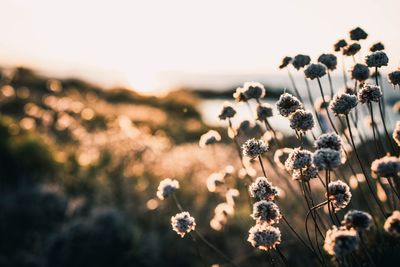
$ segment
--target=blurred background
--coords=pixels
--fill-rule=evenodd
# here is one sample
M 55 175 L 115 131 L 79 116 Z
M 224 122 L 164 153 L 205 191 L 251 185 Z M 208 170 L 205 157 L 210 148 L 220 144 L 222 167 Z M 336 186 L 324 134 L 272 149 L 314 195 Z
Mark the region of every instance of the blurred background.
M 267 89 L 266 102 L 273 104 L 285 89 L 291 91 L 291 84 L 286 72 L 278 69 L 282 57 L 303 54 L 310 55 L 314 63 L 321 53 L 333 53 L 333 44 L 339 39 L 348 38 L 348 31 L 360 25 L 370 36 L 363 42 L 359 60 L 368 53 L 369 46 L 379 41 L 383 42 L 390 59 L 388 66 L 380 71 L 383 77 L 400 66 L 399 0 L 325 1 L 185 1 L 49 1 L 1 0 L 0 5 L 0 137 L 0 266 L 201 266 L 190 238 L 180 239 L 171 229 L 170 218 L 176 211 L 172 203 L 159 201 L 155 195 L 159 181 L 168 176 L 181 182 L 179 196 L 186 208 L 197 217 L 198 228 L 220 247 L 243 262 L 254 253 L 247 243 L 247 230 L 252 223 L 247 205 L 238 205 L 235 216 L 222 230 L 210 224 L 215 206 L 223 200 L 219 194 L 208 192 L 205 182 L 212 173 L 229 169 L 229 175 L 239 176 L 240 161 L 232 156 L 236 152 L 226 133 L 226 123 L 217 119 L 224 100 L 231 101 L 234 90 L 246 81 L 260 81 Z M 214 147 L 199 148 L 198 139 L 211 128 L 222 134 L 222 142 Z M 279 131 L 289 135 L 289 122 L 275 115 L 270 121 Z M 234 124 L 254 118 L 245 106 L 238 106 Z M 387 96 L 385 100 L 393 106 L 399 98 L 384 78 Z M 332 73 L 334 88 L 344 87 L 340 70 Z M 301 93 L 305 92 L 302 72 L 295 72 L 294 76 Z M 279 172 L 270 174 L 274 182 L 285 190 L 287 183 L 278 179 Z M 266 261 L 257 256 L 243 266 Z M 290 212 L 295 209 L 289 200 L 282 208 Z M 296 249 L 295 240 L 288 240 L 286 247 Z M 240 195 L 236 203 L 247 203 L 246 195 Z M 398 113 L 388 111 L 393 122 L 399 118 Z M 218 256 L 210 255 L 210 263 L 218 263 Z M 349 69 L 353 62 L 349 57 L 344 63 Z M 316 85 L 312 83 L 314 97 L 319 95 Z M 303 215 L 293 218 L 301 224 Z

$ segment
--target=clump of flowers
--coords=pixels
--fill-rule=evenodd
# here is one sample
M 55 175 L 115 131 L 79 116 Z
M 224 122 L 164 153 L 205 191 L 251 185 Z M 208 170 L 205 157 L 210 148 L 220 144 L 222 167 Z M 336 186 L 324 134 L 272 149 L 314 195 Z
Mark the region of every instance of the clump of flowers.
M 387 66 L 389 59 L 384 51 L 377 51 L 372 53 L 366 57 L 366 63 L 368 66 L 369 67 L 374 67 L 378 68 L 383 66 Z
M 173 180 L 169 178 L 165 178 L 167 179 L 162 180 L 159 185 L 157 191 L 157 197 L 162 200 L 163 200 L 169 197 L 178 189 L 179 189 L 179 183 L 177 180 Z
M 340 151 L 329 148 L 323 148 L 316 150 L 313 155 L 313 163 L 317 168 L 319 170 L 332 170 L 337 167 L 341 165 L 341 153 Z
M 351 44 L 343 48 L 343 54 L 347 56 L 353 56 L 360 51 L 361 47 L 358 43 L 354 43 L 352 44 Z
M 220 172 L 215 172 L 217 173 L 213 173 L 207 178 L 206 183 L 207 188 L 210 192 L 214 192 L 220 187 L 223 185 L 224 185 L 224 174 Z
M 319 62 L 326 66 L 327 69 L 331 70 L 335 70 L 337 66 L 337 57 L 335 55 L 331 54 L 323 54 L 319 56 L 318 61 Z
M 390 156 L 387 155 L 379 159 L 374 160 L 371 165 L 371 170 L 373 174 L 381 177 L 390 178 L 397 178 L 399 174 L 400 170 L 400 160 L 398 157 Z
M 328 230 L 325 238 L 323 247 L 325 251 L 329 254 L 333 256 L 340 257 L 338 258 L 345 256 L 354 251 L 358 249 L 359 243 L 360 241 L 357 232 L 353 229 L 338 228 L 334 225 L 333 228 Z
M 314 166 L 316 165 L 311 164 L 303 169 L 294 169 L 292 175 L 292 179 L 295 180 L 299 180 L 307 182 L 308 181 L 312 179 L 317 177 L 318 173 L 318 169 Z
M 281 215 L 279 207 L 273 202 L 271 201 L 262 200 L 253 204 L 253 211 L 251 215 L 252 218 L 258 222 L 256 223 L 266 223 L 270 225 L 275 224 L 273 223 L 278 223 L 282 216 Z
M 378 42 L 374 44 L 370 47 L 369 51 L 370 50 L 372 52 L 381 51 L 385 49 L 384 45 L 380 42 Z
M 189 212 L 181 212 L 171 217 L 171 221 L 172 229 L 179 235 L 183 238 L 185 234 L 190 232 L 195 229 L 196 224 L 194 218 L 190 216 Z
M 329 148 L 335 150 L 340 151 L 342 146 L 342 140 L 340 137 L 340 136 L 333 132 L 329 133 L 327 133 L 320 135 L 314 143 L 316 148 L 318 149 L 325 148 Z
M 350 188 L 347 184 L 340 180 L 336 180 L 338 181 L 330 182 L 328 185 L 328 191 L 331 203 L 332 203 L 335 209 L 335 211 L 339 211 L 341 209 L 345 208 L 349 203 L 351 199 L 352 195 L 350 189 Z
M 273 116 L 273 110 L 271 106 L 272 105 L 267 104 L 257 105 L 257 120 L 261 121 L 265 121 L 268 118 Z
M 295 112 L 291 114 L 289 119 L 290 121 L 290 127 L 295 130 L 301 132 L 305 132 L 312 129 L 314 126 L 314 121 L 312 113 L 308 111 L 300 109 L 299 109 L 295 111 Z
M 400 146 L 400 121 L 397 121 L 396 124 L 395 128 L 392 135 L 393 139 L 394 139 L 398 146 Z
M 343 48 L 347 46 L 347 42 L 343 39 L 341 39 L 337 41 L 334 45 L 334 51 L 337 52 L 341 50 Z
M 274 154 L 274 161 L 276 165 L 282 169 L 285 169 L 285 165 L 284 165 L 291 152 L 294 150 L 290 148 L 280 148 L 282 149 L 277 149 Z
M 368 34 L 362 29 L 360 27 L 356 27 L 356 28 L 350 31 L 350 39 L 356 41 L 362 40 L 367 38 Z
M 252 99 L 259 99 L 264 97 L 265 95 L 265 89 L 263 85 L 261 83 L 257 82 L 245 82 L 243 86 L 243 92 L 244 96 L 247 100 Z
M 329 107 L 333 112 L 336 116 L 343 115 L 347 115 L 351 110 L 357 106 L 357 98 L 355 95 L 351 95 L 346 93 L 341 93 L 336 95 L 335 95 L 333 100 L 330 103 Z
M 294 112 L 299 109 L 303 109 L 303 106 L 301 102 L 294 96 L 288 93 L 283 93 L 280 97 L 276 104 L 279 114 L 285 117 L 287 117 Z
M 292 59 L 292 57 L 289 57 L 287 56 L 283 58 L 281 63 L 279 67 L 281 69 L 285 68 L 286 67 L 291 63 Z
M 285 162 L 285 166 L 288 171 L 294 170 L 297 169 L 303 169 L 311 165 L 312 161 L 312 154 L 310 151 L 299 148 L 295 148 L 289 155 L 286 161 Z
M 359 232 L 369 229 L 372 223 L 372 216 L 368 213 L 363 211 L 355 210 L 351 210 L 346 213 L 342 222 L 342 223 L 347 229 L 351 229 L 352 228 Z
M 360 82 L 363 82 L 369 78 L 370 73 L 369 69 L 366 65 L 358 63 L 354 65 L 351 71 L 351 78 L 356 80 Z
M 242 87 L 238 87 L 234 93 L 233 94 L 233 98 L 238 102 L 246 102 L 247 100 L 247 99 L 244 94 L 244 89 Z
M 364 83 L 357 95 L 359 102 L 364 103 L 379 102 L 383 94 L 382 93 L 380 86 L 375 85 L 367 83 Z
M 229 102 L 225 102 L 221 112 L 219 116 L 220 119 L 223 120 L 225 120 L 234 117 L 236 113 L 235 109 L 233 108 Z
M 279 229 L 279 228 L 272 226 L 264 224 L 256 224 L 255 226 L 251 227 L 249 231 L 248 242 L 250 242 L 252 246 L 260 249 L 263 250 L 267 251 L 274 248 L 281 243 L 281 233 Z
M 221 138 L 220 134 L 217 131 L 213 130 L 209 130 L 209 131 L 201 136 L 199 141 L 199 145 L 200 147 L 204 147 L 208 145 L 214 144 L 222 139 Z
M 324 65 L 317 63 L 319 64 L 310 64 L 304 71 L 306 77 L 312 80 L 316 78 L 320 78 L 324 76 L 326 73 L 326 69 L 324 66 Z
M 266 153 L 269 149 L 268 145 L 261 139 L 257 139 L 253 138 L 248 140 L 242 145 L 243 155 L 252 159 L 262 155 L 262 154 Z
M 296 55 L 292 61 L 292 65 L 298 70 L 304 67 L 310 63 L 311 59 L 310 57 L 306 55 L 305 55 L 300 54 Z
M 270 201 L 274 200 L 276 196 L 278 196 L 279 192 L 278 188 L 274 186 L 272 186 L 272 183 L 265 177 L 259 177 L 249 186 L 249 190 L 250 196 L 259 200 L 266 200 Z
M 389 234 L 395 237 L 400 237 L 400 212 L 396 210 L 392 213 L 392 215 L 387 218 L 384 224 L 384 230 Z
M 394 71 L 388 74 L 388 77 L 390 81 L 394 86 L 399 85 L 400 85 L 400 70 L 395 70 L 397 71 Z

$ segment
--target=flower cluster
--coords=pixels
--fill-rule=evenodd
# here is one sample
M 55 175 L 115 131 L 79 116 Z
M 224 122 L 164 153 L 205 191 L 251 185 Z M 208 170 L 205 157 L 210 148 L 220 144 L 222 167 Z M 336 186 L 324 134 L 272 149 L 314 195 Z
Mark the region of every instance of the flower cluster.
M 257 120 L 261 121 L 265 121 L 268 118 L 273 116 L 273 111 L 272 107 L 268 104 L 264 104 L 262 105 L 258 105 L 257 110 Z
M 331 54 L 323 54 L 319 56 L 318 61 L 319 62 L 326 66 L 327 69 L 330 70 L 335 70 L 337 66 L 337 57 L 335 55 Z
M 318 149 L 325 148 L 329 148 L 335 150 L 340 151 L 342 146 L 342 139 L 337 134 L 332 132 L 333 133 L 327 133 L 320 135 L 314 143 L 316 148 Z
M 177 180 L 173 180 L 169 178 L 165 178 L 167 179 L 162 180 L 159 185 L 157 191 L 157 197 L 162 200 L 163 200 L 169 197 L 178 189 L 179 189 L 179 183 Z
M 356 80 L 360 82 L 363 82 L 369 78 L 370 73 L 369 68 L 365 65 L 358 63 L 354 65 L 351 71 L 351 78 Z
M 276 106 L 280 115 L 287 117 L 296 111 L 296 110 L 303 109 L 303 106 L 301 102 L 294 96 L 288 93 L 283 93 L 280 97 L 278 101 L 276 102 Z
M 366 57 L 366 65 L 367 63 L 368 67 L 372 67 L 379 68 L 383 66 L 387 66 L 389 59 L 384 51 L 376 51 Z
M 291 128 L 299 132 L 305 132 L 312 129 L 314 126 L 314 121 L 312 113 L 306 110 L 299 109 L 292 113 L 289 118 Z
M 257 139 L 253 138 L 248 140 L 242 145 L 243 155 L 252 159 L 262 155 L 262 154 L 266 153 L 269 149 L 268 145 L 261 139 Z
M 266 223 L 270 225 L 275 224 L 273 223 L 278 223 L 281 218 L 281 214 L 279 208 L 275 203 L 271 201 L 261 200 L 262 201 L 255 202 L 253 206 L 253 211 L 251 215 L 252 218 L 258 223 Z
M 295 56 L 292 61 L 292 65 L 298 70 L 304 67 L 310 63 L 311 59 L 310 57 L 306 55 L 299 54 Z
M 272 183 L 265 177 L 259 177 L 249 186 L 249 190 L 250 196 L 258 200 L 266 200 L 271 201 L 275 199 L 275 197 L 277 197 L 279 193 L 279 191 L 277 187 L 272 186 Z
M 384 224 L 384 230 L 389 234 L 395 237 L 400 237 L 400 211 L 395 210 L 392 214 L 392 215 L 387 218 Z
M 393 138 L 399 147 L 400 147 L 400 121 L 397 121 L 395 128 L 392 135 Z
M 204 147 L 208 145 L 214 144 L 222 139 L 221 138 L 220 134 L 217 131 L 213 130 L 209 130 L 209 131 L 201 136 L 199 141 L 199 145 L 200 147 Z
M 398 179 L 400 171 L 400 160 L 398 157 L 390 156 L 385 156 L 385 157 L 378 159 L 374 160 L 371 165 L 371 169 L 372 173 L 380 177 L 390 178 L 394 178 Z
M 225 120 L 234 117 L 236 113 L 235 109 L 233 108 L 229 102 L 225 102 L 221 112 L 219 116 L 220 119 L 223 120 Z
M 329 195 L 330 200 L 333 205 L 335 209 L 335 211 L 339 211 L 341 209 L 345 208 L 349 203 L 351 199 L 352 195 L 350 191 L 350 187 L 347 184 L 340 180 L 336 180 L 338 181 L 330 182 L 328 185 L 328 192 L 327 196 Z
M 312 80 L 316 78 L 320 78 L 324 76 L 326 73 L 326 67 L 323 66 L 325 65 L 319 64 L 315 64 L 313 63 L 309 65 L 308 66 L 304 71 L 306 77 Z
M 329 107 L 335 115 L 336 116 L 343 115 L 347 115 L 352 109 L 356 107 L 358 103 L 357 98 L 355 95 L 351 95 L 346 93 L 342 93 L 335 95 L 333 100 L 330 103 Z
M 329 254 L 340 258 L 349 254 L 357 249 L 359 245 L 360 240 L 357 232 L 353 229 L 347 229 L 343 227 L 339 228 L 335 226 L 327 231 L 323 247 L 325 251 Z
M 295 148 L 289 155 L 286 161 L 285 162 L 285 166 L 288 171 L 289 171 L 297 169 L 303 169 L 311 165 L 312 161 L 312 154 L 310 151 L 299 148 Z
M 343 224 L 347 229 L 351 229 L 352 228 L 359 232 L 366 230 L 367 230 L 371 227 L 372 221 L 372 216 L 368 213 L 363 211 L 355 210 L 351 210 L 346 213 L 342 222 L 342 226 Z
M 364 103 L 379 102 L 383 94 L 382 93 L 380 86 L 375 85 L 367 83 L 364 83 L 357 95 L 358 99 L 358 100 L 360 103 Z
M 182 237 L 184 237 L 186 233 L 188 233 L 194 230 L 196 225 L 195 220 L 194 218 L 190 216 L 189 212 L 181 212 L 171 217 L 171 222 L 172 228 L 176 233 Z
M 313 163 L 317 168 L 319 170 L 332 170 L 337 167 L 341 165 L 341 153 L 340 151 L 329 148 L 321 148 L 317 150 L 316 150 L 313 155 Z
M 279 228 L 270 225 L 264 224 L 256 224 L 255 226 L 251 227 L 249 231 L 248 242 L 250 242 L 252 246 L 260 249 L 263 250 L 267 251 L 274 248 L 281 243 L 281 233 L 279 229 Z

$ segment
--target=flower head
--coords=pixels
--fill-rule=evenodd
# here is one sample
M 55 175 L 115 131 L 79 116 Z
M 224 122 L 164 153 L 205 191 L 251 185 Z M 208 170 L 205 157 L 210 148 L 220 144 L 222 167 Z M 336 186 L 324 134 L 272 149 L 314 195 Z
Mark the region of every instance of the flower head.
M 338 52 L 339 50 L 340 52 L 340 49 L 345 47 L 347 46 L 347 42 L 343 39 L 341 39 L 337 41 L 334 45 L 334 51 Z
M 335 95 L 329 106 L 329 107 L 333 112 L 336 116 L 343 115 L 347 115 L 353 108 L 357 106 L 357 98 L 355 95 L 351 95 L 346 93 L 340 93 L 336 95 Z
M 351 199 L 352 195 L 350 191 L 350 187 L 347 184 L 340 180 L 336 180 L 338 181 L 330 182 L 328 185 L 329 198 L 335 209 L 335 211 L 339 211 L 341 209 L 345 208 L 349 203 Z
M 303 109 L 303 106 L 301 102 L 294 96 L 288 93 L 282 93 L 280 97 L 276 104 L 279 114 L 285 117 L 286 117 L 293 113 L 297 110 L 299 109 Z
M 290 127 L 295 130 L 298 131 L 305 132 L 312 129 L 314 126 L 314 121 L 312 113 L 308 111 L 300 109 L 299 109 L 292 113 L 289 118 L 290 122 Z
M 385 156 L 381 158 L 374 160 L 371 164 L 371 170 L 373 174 L 381 177 L 390 178 L 397 178 L 399 174 L 400 170 L 400 160 L 398 157 L 390 156 Z
M 312 80 L 316 78 L 320 78 L 324 76 L 326 73 L 326 67 L 323 65 L 319 63 L 317 64 L 312 64 L 308 65 L 306 69 L 304 71 L 306 77 Z
M 364 39 L 366 39 L 368 35 L 364 30 L 359 27 L 356 27 L 356 28 L 350 31 L 350 39 L 353 40 L 358 41 Z
M 364 103 L 379 102 L 383 94 L 382 93 L 380 86 L 375 85 L 367 83 L 364 83 L 362 87 L 359 91 L 357 95 L 359 102 Z
M 170 196 L 178 189 L 179 189 L 179 183 L 177 180 L 173 180 L 169 178 L 167 178 L 163 180 L 159 184 L 157 192 L 157 197 L 162 200 L 169 197 Z
M 288 171 L 294 170 L 297 169 L 303 169 L 311 165 L 312 161 L 312 154 L 310 151 L 299 148 L 295 148 L 289 155 L 286 161 L 285 162 L 285 166 Z
M 316 167 L 320 170 L 332 170 L 337 167 L 341 165 L 341 153 L 340 151 L 329 148 L 323 148 L 316 150 L 313 155 L 313 162 Z
M 219 116 L 219 119 L 222 120 L 226 120 L 226 119 L 234 117 L 234 116 L 236 113 L 235 109 L 233 108 L 229 102 L 225 102 L 222 110 Z
M 370 47 L 370 51 L 372 52 L 381 51 L 385 49 L 384 45 L 380 42 L 378 42 L 374 44 Z
M 276 165 L 282 169 L 285 169 L 285 165 L 284 165 L 291 152 L 294 150 L 290 148 L 280 148 L 282 149 L 277 149 L 274 154 L 274 161 Z
M 308 181 L 312 179 L 317 177 L 318 173 L 318 169 L 313 165 L 314 164 L 307 166 L 303 169 L 294 169 L 292 175 L 292 179 L 295 180 L 299 180 L 307 182 Z
M 279 228 L 264 224 L 256 224 L 255 226 L 251 227 L 249 231 L 248 242 L 250 242 L 252 246 L 260 249 L 263 250 L 267 251 L 274 248 L 281 243 L 281 233 L 279 229 Z
M 306 55 L 305 55 L 300 54 L 296 55 L 292 61 L 292 65 L 298 70 L 304 67 L 310 63 L 311 59 L 310 57 Z
M 247 100 L 247 99 L 244 94 L 244 88 L 240 87 L 239 86 L 233 94 L 233 98 L 238 102 L 246 102 Z
M 260 83 L 256 82 L 245 82 L 243 86 L 243 93 L 245 97 L 247 100 L 252 99 L 259 99 L 264 97 L 265 95 L 265 90 L 264 86 Z
M 342 141 L 340 137 L 336 133 L 332 132 L 331 133 L 327 133 L 320 135 L 317 139 L 314 144 L 317 149 L 325 148 L 329 148 L 335 150 L 340 151 L 342 146 Z
M 343 48 L 343 54 L 347 56 L 353 56 L 357 53 L 358 53 L 361 48 L 361 47 L 358 43 L 354 43 L 352 44 L 351 44 Z
M 183 238 L 185 234 L 195 229 L 196 224 L 194 218 L 190 216 L 189 212 L 181 212 L 171 217 L 171 221 L 172 229 L 179 235 Z
M 368 79 L 370 74 L 369 69 L 366 65 L 360 64 L 358 63 L 354 65 L 351 71 L 351 78 L 356 80 L 362 82 Z
M 318 61 L 319 62 L 326 66 L 327 69 L 331 70 L 335 70 L 337 65 L 337 57 L 335 55 L 331 54 L 323 54 L 319 56 Z
M 258 105 L 257 110 L 257 120 L 262 121 L 266 120 L 268 117 L 272 117 L 273 115 L 273 110 L 271 105 L 267 104 L 262 104 L 264 105 Z
M 279 207 L 273 202 L 264 200 L 262 200 L 253 204 L 253 211 L 251 215 L 252 218 L 258 222 L 256 223 L 266 223 L 270 225 L 275 224 L 273 223 L 278 223 L 282 216 L 281 215 Z
M 400 70 L 396 70 L 398 71 L 394 71 L 388 74 L 388 77 L 390 81 L 394 86 L 399 85 L 400 85 Z
M 276 196 L 278 196 L 279 192 L 277 188 L 273 186 L 271 182 L 265 177 L 259 177 L 249 186 L 249 190 L 250 196 L 259 200 L 266 200 L 270 201 L 275 199 Z
M 375 52 L 374 52 L 369 55 L 367 55 L 366 59 L 366 63 L 368 66 L 369 67 L 376 67 L 378 68 L 383 66 L 387 66 L 389 59 L 384 51 L 377 51 Z
M 280 64 L 279 68 L 282 69 L 289 65 L 291 63 L 292 59 L 292 57 L 285 56 L 282 60 L 281 64 Z
M 217 131 L 213 130 L 209 130 L 209 131 L 201 136 L 199 141 L 199 145 L 200 147 L 204 147 L 208 145 L 214 144 L 222 139 L 221 138 L 220 134 Z
M 220 172 L 216 172 L 214 173 L 213 173 L 207 178 L 206 183 L 207 189 L 211 192 L 215 192 L 220 186 L 224 185 L 224 174 Z
M 397 121 L 396 124 L 396 126 L 393 132 L 392 136 L 395 141 L 400 148 L 400 121 Z
M 348 230 L 344 228 L 338 228 L 334 225 L 333 228 L 327 231 L 323 247 L 328 254 L 333 255 L 337 257 L 341 257 L 345 256 L 354 251 L 358 248 L 359 244 L 359 238 L 357 232 L 353 229 Z
M 350 210 L 345 214 L 344 219 L 342 223 L 347 229 L 351 229 L 352 228 L 359 232 L 361 231 L 368 230 L 370 227 L 372 223 L 372 216 L 368 213 L 363 211 L 355 210 Z
M 259 156 L 260 156 L 269 150 L 269 148 L 267 144 L 261 139 L 258 139 L 258 140 L 254 138 L 248 140 L 242 145 L 243 155 L 253 159 Z
M 392 215 L 387 218 L 384 224 L 384 230 L 389 234 L 395 237 L 400 237 L 400 212 L 396 210 L 392 213 Z

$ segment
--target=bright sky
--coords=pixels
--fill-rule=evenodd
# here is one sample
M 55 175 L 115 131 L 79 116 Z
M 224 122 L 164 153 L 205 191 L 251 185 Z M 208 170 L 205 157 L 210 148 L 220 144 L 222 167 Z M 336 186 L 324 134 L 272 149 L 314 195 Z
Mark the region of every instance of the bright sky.
M 400 63 L 400 0 L 360 0 L 356 1 L 344 0 L 327 1 L 317 0 L 279 0 L 242 0 L 207 0 L 195 1 L 185 0 L 153 1 L 115 0 L 109 1 L 93 0 L 0 0 L 0 65 L 21 65 L 31 66 L 57 75 L 76 75 L 109 85 L 116 84 L 128 85 L 140 91 L 151 91 L 173 85 L 180 76 L 201 74 L 201 75 L 261 73 L 275 74 L 282 56 L 300 53 L 310 54 L 314 59 L 322 52 L 330 52 L 335 41 L 348 35 L 348 31 L 356 26 L 361 26 L 369 33 L 368 46 L 375 41 L 383 41 L 391 60 L 391 67 L 395 69 Z

